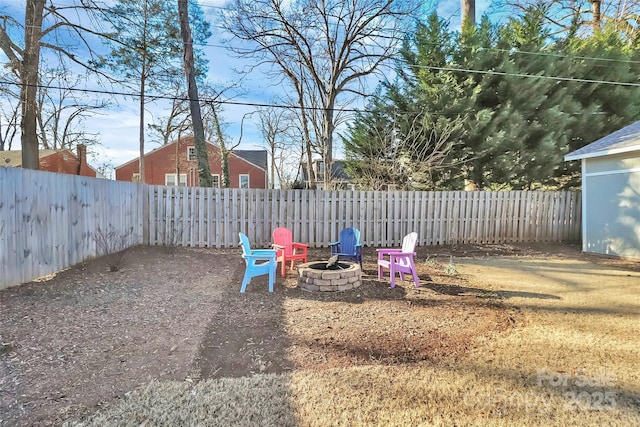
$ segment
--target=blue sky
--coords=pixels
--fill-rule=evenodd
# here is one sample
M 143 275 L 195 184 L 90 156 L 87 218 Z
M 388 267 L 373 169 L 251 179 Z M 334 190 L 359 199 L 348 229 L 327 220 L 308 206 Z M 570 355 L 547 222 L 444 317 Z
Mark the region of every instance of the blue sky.
M 89 118 L 84 122 L 88 132 L 99 134 L 101 145 L 93 148 L 97 155 L 100 163 L 110 163 L 115 166 L 128 162 L 138 156 L 138 124 L 139 118 L 137 101 L 133 99 L 118 99 L 118 104 L 99 114 Z M 210 19 L 212 34 L 204 50 L 209 63 L 209 79 L 221 87 L 228 86 L 237 76 L 233 70 L 246 65 L 240 60 L 231 56 L 222 45 L 228 35 L 223 33 L 218 24 L 216 15 L 227 0 L 198 0 L 205 14 Z M 280 90 L 256 71 L 243 80 L 241 93 L 232 100 L 241 103 L 270 103 Z M 238 141 L 241 119 L 246 113 L 255 111 L 255 107 L 239 105 L 225 105 L 222 117 L 227 124 L 226 132 L 232 141 Z M 425 7 L 429 9 L 436 8 L 439 16 L 450 21 L 452 30 L 459 28 L 460 8 L 460 0 L 437 1 L 433 0 Z M 260 149 L 262 143 L 256 123 L 259 118 L 255 115 L 245 121 L 242 149 Z M 11 0 L 4 6 L 17 10 L 16 16 L 23 19 L 26 0 Z M 145 122 L 150 123 L 154 114 L 165 115 L 160 105 L 149 105 Z M 487 11 L 490 5 L 490 0 L 476 0 L 476 13 L 478 18 Z M 146 151 L 150 151 L 160 146 L 147 140 Z M 343 154 L 338 150 L 335 157 L 340 158 Z M 67 3 L 68 0 L 56 0 L 57 3 Z

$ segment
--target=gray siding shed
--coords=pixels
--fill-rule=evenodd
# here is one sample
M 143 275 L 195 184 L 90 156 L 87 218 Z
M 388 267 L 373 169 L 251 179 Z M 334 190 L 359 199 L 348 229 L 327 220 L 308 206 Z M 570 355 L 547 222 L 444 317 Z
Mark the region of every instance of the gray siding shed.
M 640 120 L 565 156 L 565 161 L 580 160 L 582 167 L 582 251 L 640 259 Z

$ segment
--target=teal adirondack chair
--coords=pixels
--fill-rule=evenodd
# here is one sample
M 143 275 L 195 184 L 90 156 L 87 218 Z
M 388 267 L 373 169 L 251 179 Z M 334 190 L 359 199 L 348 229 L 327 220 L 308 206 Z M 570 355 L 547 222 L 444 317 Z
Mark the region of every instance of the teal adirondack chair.
M 243 252 L 242 256 L 246 263 L 246 267 L 244 277 L 242 283 L 240 292 L 245 292 L 247 286 L 253 277 L 269 274 L 269 292 L 273 292 L 277 267 L 276 254 L 276 250 L 264 249 L 251 249 L 248 237 L 244 233 L 239 233 L 241 247 Z
M 362 244 L 360 241 L 360 231 L 355 228 L 344 228 L 339 235 L 339 241 L 330 243 L 332 257 L 337 254 L 339 259 L 345 258 L 354 260 L 359 263 L 362 269 Z

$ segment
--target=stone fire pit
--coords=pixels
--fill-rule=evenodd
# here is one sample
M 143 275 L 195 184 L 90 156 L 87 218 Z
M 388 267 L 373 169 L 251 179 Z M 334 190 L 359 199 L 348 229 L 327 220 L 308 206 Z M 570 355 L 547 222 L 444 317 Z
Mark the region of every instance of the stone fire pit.
M 298 279 L 298 285 L 302 290 L 312 291 L 331 292 L 349 290 L 360 286 L 362 273 L 359 263 L 339 262 L 331 268 L 327 268 L 327 261 L 317 261 L 297 265 Z

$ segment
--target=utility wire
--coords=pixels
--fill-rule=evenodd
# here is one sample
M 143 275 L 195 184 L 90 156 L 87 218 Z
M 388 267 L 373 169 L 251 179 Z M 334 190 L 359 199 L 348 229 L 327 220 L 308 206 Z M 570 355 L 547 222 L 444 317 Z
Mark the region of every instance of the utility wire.
M 64 90 L 72 92 L 122 96 L 135 98 L 141 95 L 138 93 L 113 91 L 81 88 L 36 84 L 38 85 L 28 85 L 28 87 L 35 87 L 39 89 L 43 89 Z M 300 109 L 300 106 L 282 104 L 251 102 L 246 102 L 227 100 L 222 100 L 207 98 L 199 98 L 198 101 L 205 104 L 210 103 L 229 105 L 257 107 L 267 107 L 287 109 Z M 156 100 L 190 101 L 189 97 L 182 97 L 163 95 L 144 94 L 145 98 L 151 101 Z M 333 108 L 333 112 L 364 112 L 365 110 L 350 108 Z M 4 80 L 0 80 L 0 84 L 19 86 L 23 86 L 22 84 Z M 321 107 L 314 107 L 304 106 L 305 110 L 321 111 L 325 109 Z
M 585 79 L 579 78 L 557 76 L 535 75 L 519 73 L 513 73 L 490 70 L 479 70 L 455 67 L 442 67 L 423 65 L 416 65 L 413 67 L 442 71 L 461 72 L 475 74 L 490 75 L 488 74 L 512 77 L 525 78 L 546 79 L 560 81 L 595 84 L 602 84 L 615 86 L 632 87 L 640 87 L 640 83 L 612 81 L 608 80 Z M 84 93 L 104 94 L 134 97 L 139 97 L 138 93 L 112 91 L 69 87 L 46 85 L 31 85 L 34 87 L 45 89 L 66 90 Z M 291 109 L 297 109 L 301 107 L 291 105 L 267 103 L 245 102 L 226 100 L 200 99 L 201 102 L 215 102 L 220 104 L 246 106 L 261 107 L 269 107 Z M 147 94 L 144 96 L 154 101 L 158 99 L 188 101 L 188 98 L 163 95 Z M 333 111 L 350 112 L 363 112 L 359 109 L 337 108 Z M 0 84 L 9 85 L 21 86 L 20 83 L 3 80 L 0 80 Z M 324 110 L 320 107 L 308 107 L 309 110 Z
M 489 70 L 478 70 L 450 67 L 439 67 L 422 65 L 417 68 L 438 70 L 439 71 L 451 71 L 481 74 L 489 74 L 513 77 L 532 78 L 545 79 L 561 81 L 566 81 L 584 83 L 604 84 L 611 85 L 633 87 L 640 87 L 640 83 L 625 82 L 601 80 L 584 79 L 578 78 L 554 76 L 536 75 L 516 73 L 511 73 Z

